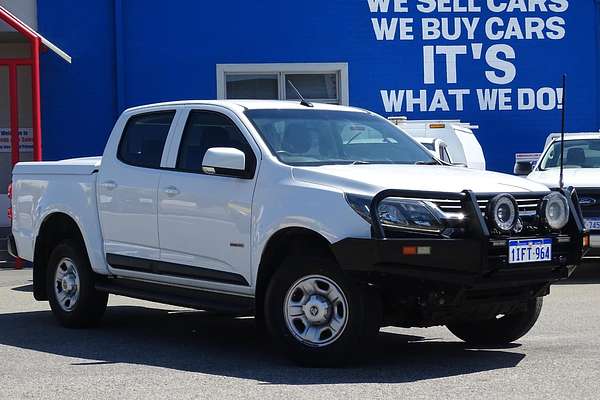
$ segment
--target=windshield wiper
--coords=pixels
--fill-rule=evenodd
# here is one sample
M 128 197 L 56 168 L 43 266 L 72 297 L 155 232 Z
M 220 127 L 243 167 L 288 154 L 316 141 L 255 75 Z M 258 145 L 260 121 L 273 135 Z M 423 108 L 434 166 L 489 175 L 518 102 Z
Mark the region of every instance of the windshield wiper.
M 373 163 L 369 161 L 359 160 L 355 160 L 349 165 L 366 165 L 371 164 Z
M 437 161 L 435 160 L 432 160 L 428 161 L 418 161 L 413 164 L 417 165 L 439 165 L 441 164 Z

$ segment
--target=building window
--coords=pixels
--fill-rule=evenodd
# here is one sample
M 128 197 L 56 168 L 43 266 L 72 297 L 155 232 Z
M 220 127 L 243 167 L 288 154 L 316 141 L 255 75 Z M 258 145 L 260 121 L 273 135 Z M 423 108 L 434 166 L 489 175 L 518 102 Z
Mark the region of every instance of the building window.
M 348 105 L 348 67 L 346 63 L 306 63 L 301 64 L 217 64 L 217 90 L 219 99 L 252 99 L 295 100 L 299 98 L 289 82 L 292 83 L 306 100 L 324 103 Z
M 232 99 L 278 99 L 278 75 L 274 74 L 243 74 L 233 73 L 225 75 L 226 86 L 225 91 L 227 98 Z

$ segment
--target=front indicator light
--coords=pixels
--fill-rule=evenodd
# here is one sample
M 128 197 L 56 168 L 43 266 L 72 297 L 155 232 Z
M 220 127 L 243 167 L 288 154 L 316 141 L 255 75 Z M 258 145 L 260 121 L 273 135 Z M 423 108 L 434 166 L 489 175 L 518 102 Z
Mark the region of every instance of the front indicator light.
M 588 232 L 587 232 L 585 233 L 584 234 L 582 240 L 583 247 L 584 249 L 588 249 L 590 246 L 590 236 Z
M 402 254 L 406 256 L 415 255 L 417 254 L 417 247 L 415 246 L 403 246 L 402 249 Z
M 429 246 L 403 246 L 402 249 L 402 253 L 404 256 L 421 255 L 431 255 L 431 247 Z

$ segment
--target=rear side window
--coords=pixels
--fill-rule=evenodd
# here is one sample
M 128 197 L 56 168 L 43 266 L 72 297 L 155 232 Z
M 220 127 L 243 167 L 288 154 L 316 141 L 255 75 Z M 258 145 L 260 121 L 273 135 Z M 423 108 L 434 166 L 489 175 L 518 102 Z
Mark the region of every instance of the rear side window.
M 164 147 L 172 121 L 175 115 L 175 111 L 168 111 L 164 112 L 160 112 L 137 115 L 130 118 L 125 127 L 118 151 L 118 159 L 130 165 L 149 168 L 159 168 Z
M 202 164 L 205 153 L 208 149 L 216 147 L 228 147 L 238 149 L 245 153 L 246 161 L 246 169 L 243 177 L 252 178 L 256 163 L 256 158 L 251 148 L 243 135 L 232 121 L 227 117 L 219 113 L 208 111 L 193 110 L 190 113 L 184 129 L 179 150 L 176 168 L 185 171 L 203 173 Z

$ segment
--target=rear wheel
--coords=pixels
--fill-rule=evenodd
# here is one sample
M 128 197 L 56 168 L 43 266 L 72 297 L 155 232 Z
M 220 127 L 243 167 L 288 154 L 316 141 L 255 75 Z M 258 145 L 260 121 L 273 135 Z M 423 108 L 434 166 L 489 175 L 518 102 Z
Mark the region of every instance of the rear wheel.
M 356 358 L 373 344 L 379 329 L 381 306 L 375 293 L 365 287 L 360 286 L 348 278 L 337 266 L 335 262 L 325 257 L 288 257 L 272 278 L 265 297 L 265 316 L 267 328 L 272 336 L 296 362 L 308 366 L 338 366 Z
M 448 329 L 456 336 L 469 344 L 482 345 L 504 345 L 516 341 L 528 333 L 530 329 L 534 326 L 540 314 L 544 299 L 540 297 L 527 302 L 524 308 L 516 312 L 505 315 L 499 315 L 492 319 L 479 321 L 457 322 L 447 325 Z
M 107 306 L 108 294 L 96 290 L 94 286 L 95 277 L 84 249 L 80 244 L 72 240 L 65 240 L 57 245 L 50 255 L 47 271 L 47 291 L 50 305 L 53 313 L 61 325 L 72 328 L 87 327 L 96 323 L 103 315 Z

